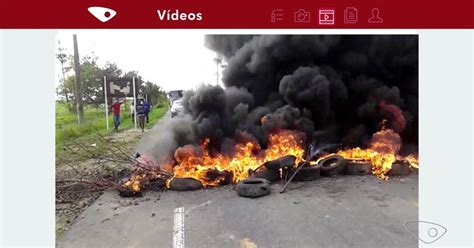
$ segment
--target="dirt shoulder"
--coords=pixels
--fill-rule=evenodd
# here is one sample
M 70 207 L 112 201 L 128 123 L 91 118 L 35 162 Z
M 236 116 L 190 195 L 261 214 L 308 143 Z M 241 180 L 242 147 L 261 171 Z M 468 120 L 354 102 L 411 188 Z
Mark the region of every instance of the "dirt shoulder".
M 68 145 L 56 155 L 56 238 L 69 228 L 83 210 L 91 204 L 106 190 L 116 185 L 121 180 L 126 177 L 131 173 L 127 157 L 132 155 L 135 146 L 143 135 L 147 134 L 133 129 L 124 130 L 104 136 L 90 137 L 77 140 Z

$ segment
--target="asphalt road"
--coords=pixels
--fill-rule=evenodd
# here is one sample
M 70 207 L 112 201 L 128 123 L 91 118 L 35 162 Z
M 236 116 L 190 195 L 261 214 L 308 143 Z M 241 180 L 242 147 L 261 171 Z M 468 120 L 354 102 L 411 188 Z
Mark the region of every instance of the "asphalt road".
M 292 184 L 285 193 L 279 195 L 278 190 L 281 184 L 274 184 L 270 195 L 256 199 L 240 198 L 231 186 L 187 192 L 147 192 L 144 197 L 135 199 L 121 199 L 115 191 L 107 192 L 81 214 L 75 224 L 58 239 L 57 247 L 273 247 L 418 247 L 418 241 L 405 229 L 404 224 L 409 221 L 418 219 L 418 177 L 414 175 L 410 177 L 383 182 L 372 176 L 341 176 L 333 178 L 323 178 L 317 181 Z
M 64 233 L 57 241 L 57 247 L 242 247 L 246 248 L 261 247 L 298 247 L 418 247 L 418 240 L 407 231 L 404 225 L 407 221 L 418 220 L 418 177 L 414 175 L 403 178 L 394 178 L 389 181 L 380 181 L 374 176 L 341 176 L 302 183 L 292 183 L 284 194 L 277 193 L 282 183 L 273 184 L 271 195 L 255 199 L 238 197 L 232 186 L 186 192 L 146 192 L 145 197 L 133 199 L 122 198 L 114 191 L 105 192 L 97 201 L 83 212 L 69 230 Z M 137 145 L 137 150 L 143 152 L 148 148 L 159 135 L 157 126 L 148 132 Z
M 156 142 L 157 138 L 158 140 L 160 135 L 159 129 L 160 131 L 161 126 L 160 124 L 170 119 L 171 115 L 169 111 L 168 111 L 150 130 L 147 130 L 146 134 L 143 136 L 137 144 L 135 148 L 135 152 L 140 152 L 138 153 L 144 154 L 149 152 Z

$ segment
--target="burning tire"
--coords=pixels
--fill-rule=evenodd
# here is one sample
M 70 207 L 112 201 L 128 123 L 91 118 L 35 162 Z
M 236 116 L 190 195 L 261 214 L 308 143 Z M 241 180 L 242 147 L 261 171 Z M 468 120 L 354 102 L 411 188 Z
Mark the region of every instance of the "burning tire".
M 274 182 L 280 180 L 280 172 L 279 170 L 271 169 L 266 168 L 262 166 L 255 171 L 256 172 L 252 171 L 249 172 L 250 178 L 262 178 L 267 180 L 271 182 Z
M 331 155 L 319 161 L 319 163 L 318 163 L 321 167 L 321 174 L 324 176 L 332 176 L 341 173 L 344 169 L 346 161 L 342 156 L 336 155 Z
M 288 155 L 278 159 L 266 162 L 264 165 L 267 168 L 271 170 L 278 170 L 281 168 L 287 168 L 294 167 L 296 159 L 296 157 L 292 155 Z
M 405 163 L 401 162 L 396 162 L 392 164 L 392 166 L 391 170 L 386 174 L 389 176 L 407 176 L 411 174 L 411 170 L 409 165 Z
M 210 181 L 214 181 L 220 178 L 219 185 L 220 186 L 226 185 L 232 183 L 233 174 L 231 172 L 227 171 L 220 171 L 216 169 L 212 169 L 214 170 L 208 170 L 206 173 L 206 180 Z
M 364 162 L 348 161 L 346 164 L 344 171 L 344 174 L 349 175 L 363 175 L 370 174 L 372 169 L 372 166 L 370 162 Z
M 310 165 L 308 162 L 304 162 L 303 166 L 293 179 L 293 181 L 311 181 L 319 179 L 321 175 L 321 166 L 318 164 L 314 165 Z M 293 174 L 296 169 L 295 168 L 291 168 L 285 171 L 286 178 L 290 178 Z
M 240 181 L 237 185 L 236 190 L 239 196 L 253 198 L 264 196 L 269 194 L 270 192 L 270 184 L 268 180 L 261 178 L 251 178 Z
M 169 187 L 171 190 L 180 191 L 185 191 L 196 190 L 202 188 L 202 185 L 200 181 L 196 179 L 192 178 L 172 178 L 170 182 Z

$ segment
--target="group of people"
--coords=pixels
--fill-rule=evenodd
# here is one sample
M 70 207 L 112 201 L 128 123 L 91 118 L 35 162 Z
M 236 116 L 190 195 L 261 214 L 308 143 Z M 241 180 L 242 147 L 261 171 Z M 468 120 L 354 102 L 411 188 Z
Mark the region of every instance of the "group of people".
M 142 130 L 142 132 L 144 131 L 145 121 L 147 122 L 145 123 L 149 123 L 149 114 L 151 110 L 151 106 L 148 102 L 143 99 L 139 99 L 139 100 L 136 107 L 134 107 L 133 102 L 130 106 L 130 113 L 132 121 L 133 124 L 135 120 L 135 112 L 136 110 L 137 121 L 139 125 Z
M 143 133 L 145 126 L 145 121 L 149 124 L 149 114 L 151 111 L 151 104 L 143 99 L 139 99 L 135 107 L 133 103 L 130 106 L 130 111 L 131 117 L 133 124 L 135 121 L 135 113 L 136 111 L 137 121 Z M 113 104 L 112 102 L 111 109 L 113 114 L 114 130 L 117 131 L 121 123 L 121 119 L 120 115 L 121 105 L 126 102 L 126 99 L 121 100 L 117 99 L 113 99 Z

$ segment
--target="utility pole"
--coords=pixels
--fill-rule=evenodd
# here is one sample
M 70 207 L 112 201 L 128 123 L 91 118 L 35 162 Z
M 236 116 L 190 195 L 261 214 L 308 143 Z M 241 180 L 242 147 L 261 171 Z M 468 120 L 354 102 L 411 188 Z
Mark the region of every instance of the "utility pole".
M 77 39 L 77 35 L 73 33 L 74 53 L 74 58 L 75 80 L 75 90 L 74 95 L 75 93 L 76 108 L 78 120 L 78 124 L 81 125 L 84 121 L 84 114 L 82 97 L 81 84 L 81 74 L 80 70 L 79 57 Z

